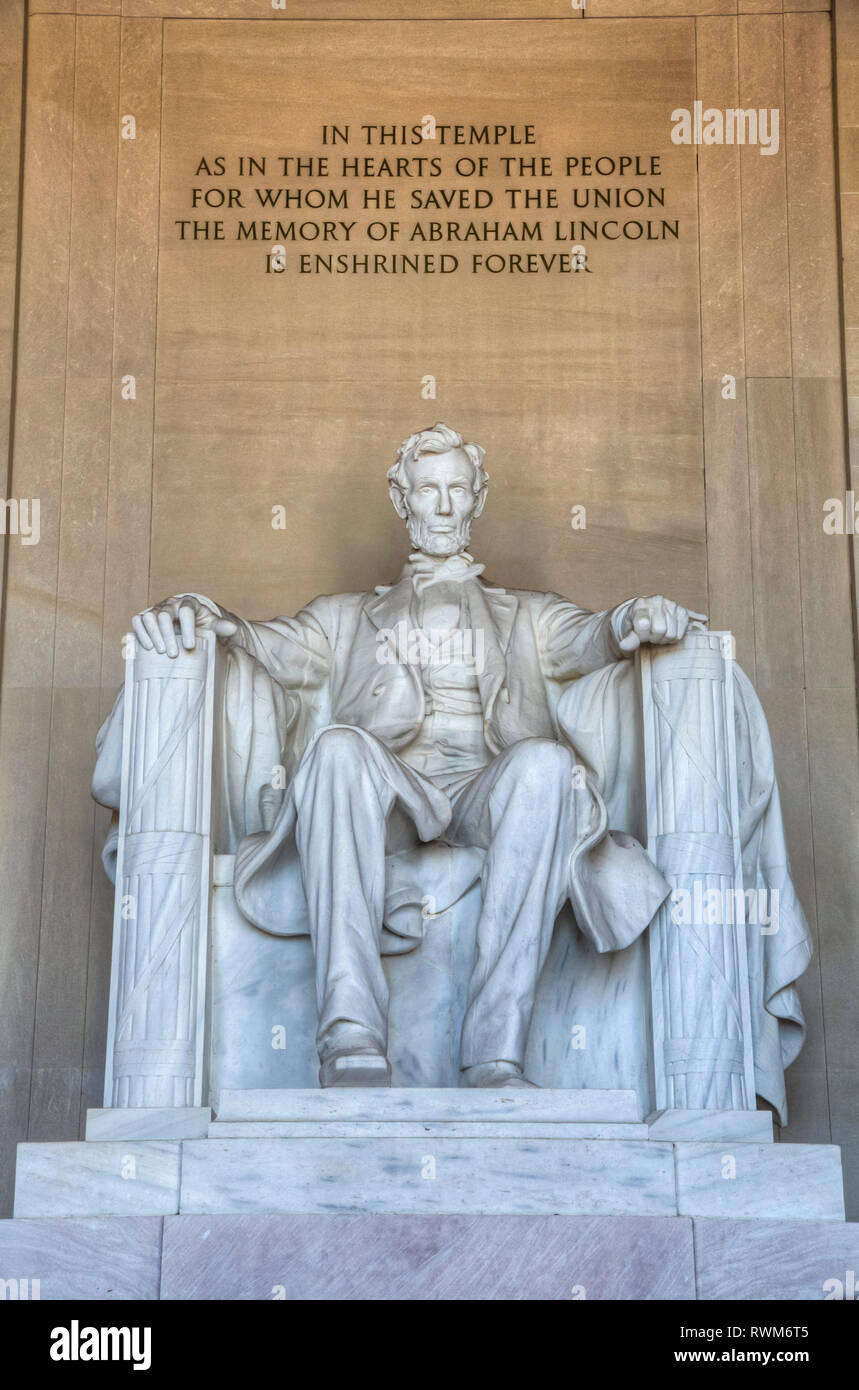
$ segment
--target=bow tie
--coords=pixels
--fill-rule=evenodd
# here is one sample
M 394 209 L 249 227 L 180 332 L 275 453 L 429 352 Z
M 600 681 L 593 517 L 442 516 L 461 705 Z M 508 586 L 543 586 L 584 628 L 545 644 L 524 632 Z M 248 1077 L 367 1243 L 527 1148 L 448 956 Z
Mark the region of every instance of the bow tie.
M 439 562 L 420 552 L 415 552 L 410 556 L 403 575 L 411 577 L 415 590 L 419 594 L 432 585 L 440 583 L 463 583 L 477 578 L 484 570 L 486 566 L 474 562 L 473 557 L 465 551 Z

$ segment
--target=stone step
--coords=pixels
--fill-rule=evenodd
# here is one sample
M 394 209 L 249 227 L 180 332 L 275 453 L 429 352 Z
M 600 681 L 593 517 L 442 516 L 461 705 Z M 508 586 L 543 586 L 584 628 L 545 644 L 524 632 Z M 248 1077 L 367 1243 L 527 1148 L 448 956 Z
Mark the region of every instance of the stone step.
M 651 1136 L 645 1123 L 581 1122 L 540 1122 L 509 1120 L 502 1116 L 499 1120 L 361 1121 L 340 1120 L 324 1121 L 239 1121 L 213 1122 L 208 1127 L 208 1137 L 220 1139 L 259 1138 L 305 1139 L 310 1138 L 419 1138 L 423 1137 L 488 1139 L 493 1138 L 547 1139 L 647 1140 Z
M 394 1121 L 440 1122 L 465 1121 L 564 1123 L 641 1123 L 644 1111 L 634 1090 L 566 1090 L 502 1088 L 395 1088 L 365 1088 L 222 1090 L 214 1106 L 217 1122 L 280 1121 L 357 1121 L 375 1123 Z
M 681 1214 L 751 1218 L 781 1217 L 844 1220 L 840 1151 L 834 1146 L 564 1139 L 452 1138 L 425 1135 L 418 1139 L 397 1137 L 208 1139 L 183 1143 L 179 1211 L 200 1213 L 265 1211 L 531 1213 L 668 1215 Z
M 389 1213 L 687 1215 L 744 1219 L 845 1220 L 840 1154 L 836 1146 L 735 1142 L 705 1143 L 556 1137 L 557 1125 L 549 1138 L 518 1137 L 509 1125 L 501 1136 L 393 1135 L 384 1130 L 378 1135 L 228 1138 L 151 1142 L 99 1141 L 23 1144 L 19 1146 L 14 1212 L 16 1217 L 300 1212 Z
M 648 1138 L 675 1141 L 732 1142 L 774 1142 L 772 1114 L 765 1110 L 689 1110 L 674 1109 L 651 1113 L 646 1119 Z
M 87 1111 L 85 1135 L 87 1141 L 189 1139 L 206 1137 L 212 1116 L 210 1107 L 114 1107 L 110 1108 L 91 1108 Z
M 668 1215 L 676 1213 L 674 1162 L 670 1143 L 510 1138 L 472 1139 L 425 1137 L 417 1138 L 210 1139 L 183 1143 L 180 1211 L 201 1213 L 266 1211 L 329 1212 L 596 1213 Z

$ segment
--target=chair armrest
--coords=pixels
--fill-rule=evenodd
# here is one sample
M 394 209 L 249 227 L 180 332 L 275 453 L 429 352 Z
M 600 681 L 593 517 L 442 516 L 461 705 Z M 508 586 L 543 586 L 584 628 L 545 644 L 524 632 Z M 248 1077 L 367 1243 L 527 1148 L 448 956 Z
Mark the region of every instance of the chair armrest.
M 213 633 L 198 631 L 196 648 L 173 659 L 145 649 L 129 636 L 124 694 L 122 766 L 105 1092 L 106 1107 L 200 1106 L 203 1102 L 207 955 L 212 849 L 212 758 L 218 643 Z
M 673 889 L 649 927 L 655 1100 L 657 1109 L 756 1109 L 737 784 L 733 697 L 733 640 L 728 632 L 691 631 L 677 645 L 641 648 L 637 658 L 641 681 L 648 852 Z

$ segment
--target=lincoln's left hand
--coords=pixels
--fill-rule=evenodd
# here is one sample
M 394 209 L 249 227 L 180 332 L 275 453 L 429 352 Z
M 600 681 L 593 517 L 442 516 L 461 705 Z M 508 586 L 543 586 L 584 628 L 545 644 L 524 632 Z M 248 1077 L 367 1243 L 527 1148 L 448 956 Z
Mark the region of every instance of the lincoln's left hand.
M 707 622 L 706 616 L 687 609 L 669 599 L 658 596 L 635 599 L 628 604 L 620 625 L 620 648 L 626 652 L 633 652 L 642 644 L 664 645 L 676 642 L 683 638 L 691 621 Z

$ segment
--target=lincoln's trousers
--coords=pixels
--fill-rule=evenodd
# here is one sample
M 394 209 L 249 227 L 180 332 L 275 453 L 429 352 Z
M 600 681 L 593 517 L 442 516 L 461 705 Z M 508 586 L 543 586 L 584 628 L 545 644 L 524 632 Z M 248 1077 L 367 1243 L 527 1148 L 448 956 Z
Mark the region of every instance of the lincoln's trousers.
M 366 732 L 340 725 L 321 731 L 305 754 L 292 788 L 297 810 L 296 834 L 315 957 L 319 1023 L 317 1041 L 321 1058 L 340 1048 L 367 1045 L 386 1051 L 388 990 L 381 962 L 380 948 L 390 821 L 406 774 L 414 819 L 435 826 L 438 837 L 449 843 L 486 849 L 482 878 L 482 904 L 461 1043 L 461 1067 L 503 1059 L 522 1067 L 537 983 L 551 940 L 554 924 L 567 893 L 569 859 L 583 816 L 586 827 L 591 805 L 589 796 L 575 784 L 573 755 L 566 747 L 546 739 L 526 739 L 499 754 L 451 799 Z

